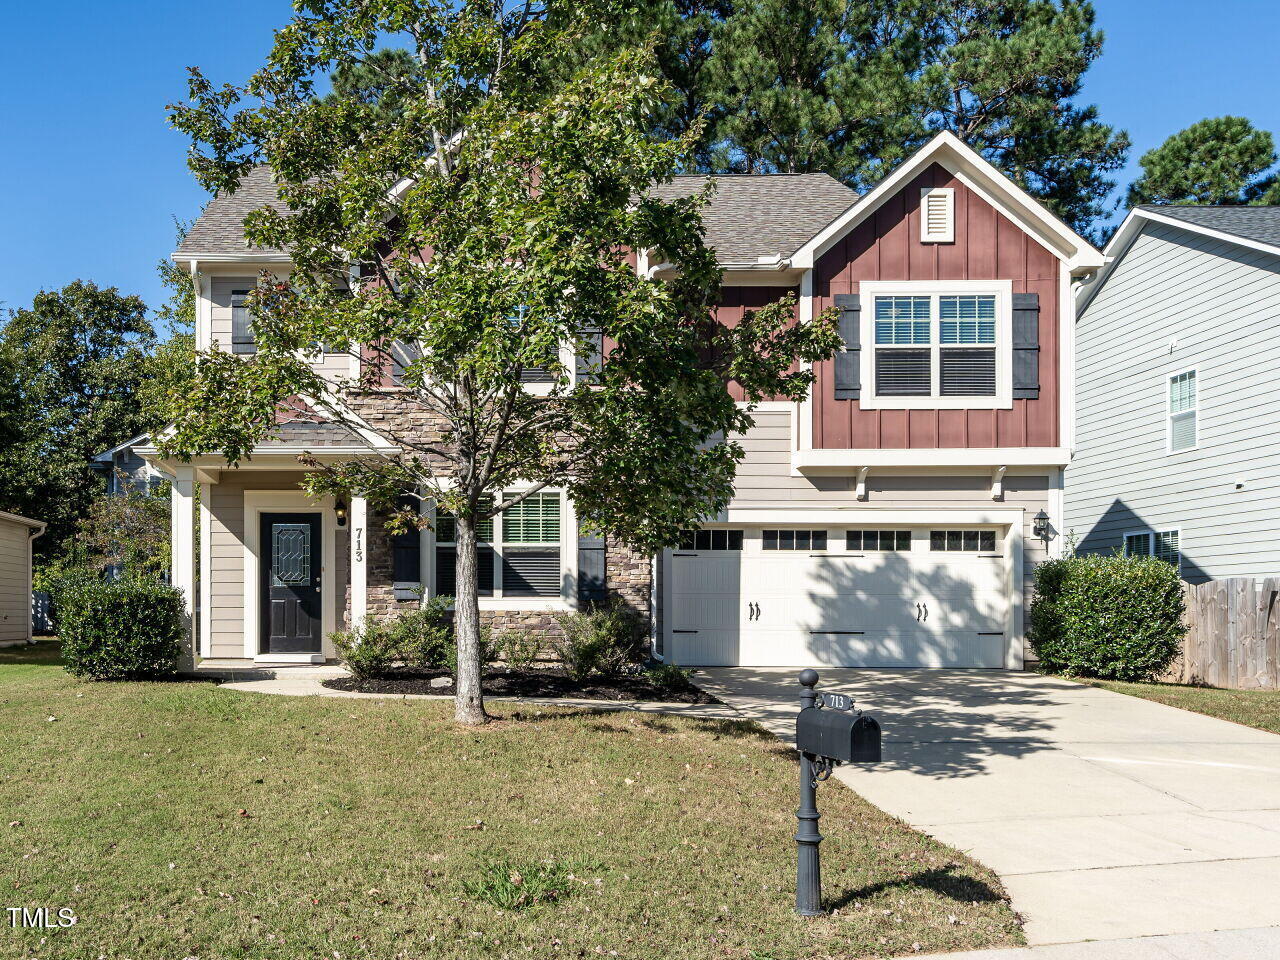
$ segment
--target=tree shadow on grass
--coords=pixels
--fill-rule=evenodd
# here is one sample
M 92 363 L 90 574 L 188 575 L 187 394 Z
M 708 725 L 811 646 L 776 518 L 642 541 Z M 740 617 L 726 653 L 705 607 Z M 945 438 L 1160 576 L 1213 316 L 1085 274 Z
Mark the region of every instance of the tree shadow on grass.
M 985 882 L 956 872 L 956 867 L 946 866 L 921 871 L 895 880 L 880 882 L 846 890 L 833 897 L 825 898 L 824 906 L 831 910 L 836 910 L 887 891 L 913 889 L 934 892 L 954 901 L 968 903 L 980 903 L 1001 902 L 1006 899 L 1004 893 Z
M 0 647 L 0 666 L 13 665 L 34 665 L 59 666 L 63 664 L 60 643 L 55 640 L 42 640 L 36 643 L 10 647 Z
M 752 721 L 677 715 L 673 716 L 659 714 L 597 708 L 581 709 L 557 706 L 553 711 L 540 710 L 531 714 L 522 708 L 503 719 L 521 723 L 556 724 L 579 723 L 585 719 L 596 719 L 625 717 L 634 721 L 634 726 L 657 733 L 670 734 L 678 732 L 678 726 L 672 721 L 678 718 L 686 727 L 713 737 L 764 742 L 777 742 L 775 737 Z M 634 730 L 603 723 L 593 723 L 590 728 L 606 732 L 638 732 Z M 786 748 L 787 753 L 795 752 Z

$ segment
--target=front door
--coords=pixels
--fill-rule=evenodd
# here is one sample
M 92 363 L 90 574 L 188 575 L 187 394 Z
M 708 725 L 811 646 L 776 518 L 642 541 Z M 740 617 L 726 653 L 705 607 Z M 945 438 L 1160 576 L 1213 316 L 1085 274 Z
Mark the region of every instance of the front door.
M 272 513 L 261 515 L 262 575 L 261 637 L 263 653 L 321 653 L 321 517 L 317 514 L 294 514 Z

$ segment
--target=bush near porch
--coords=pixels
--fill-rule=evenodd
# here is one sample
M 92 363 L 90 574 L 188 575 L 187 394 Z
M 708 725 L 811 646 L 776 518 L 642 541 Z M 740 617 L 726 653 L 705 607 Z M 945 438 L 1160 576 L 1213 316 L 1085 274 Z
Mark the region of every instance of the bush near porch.
M 70 570 L 53 583 L 53 600 L 58 612 L 57 624 L 67 671 L 80 679 L 103 680 L 140 680 L 170 677 L 177 672 L 184 632 L 184 600 L 179 591 L 151 577 L 139 575 L 108 581 L 90 570 Z
M 206 683 L 100 684 L 89 694 L 65 675 L 48 643 L 0 653 L 0 847 L 9 904 L 72 908 L 80 921 L 66 930 L 0 930 L 0 955 L 79 960 L 84 957 L 173 958 L 425 957 L 481 958 L 617 956 L 634 960 L 743 960 L 750 957 L 882 957 L 1016 945 L 1022 937 L 996 875 L 962 855 L 908 828 L 835 783 L 822 787 L 824 883 L 838 915 L 803 922 L 792 914 L 796 790 L 793 752 L 750 724 L 688 718 L 494 704 L 498 721 L 480 730 L 452 723 L 451 704 L 432 701 L 276 697 L 227 690 Z M 492 905 L 493 865 L 506 862 L 533 878 L 546 860 L 568 892 L 509 911 Z
M 1127 681 L 1146 681 L 1162 673 L 1180 652 L 1185 631 L 1182 583 L 1174 566 L 1158 558 L 1085 555 L 1053 559 L 1038 566 L 1035 576 L 1035 596 L 1030 607 L 1029 639 L 1043 669 L 1068 675 Z

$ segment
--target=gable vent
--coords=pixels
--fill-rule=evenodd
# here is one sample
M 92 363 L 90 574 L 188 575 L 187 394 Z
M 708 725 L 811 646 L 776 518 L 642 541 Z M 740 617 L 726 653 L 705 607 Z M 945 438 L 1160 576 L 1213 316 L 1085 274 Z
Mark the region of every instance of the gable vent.
M 930 243 L 947 243 L 954 242 L 954 188 L 922 188 L 921 193 L 921 242 Z

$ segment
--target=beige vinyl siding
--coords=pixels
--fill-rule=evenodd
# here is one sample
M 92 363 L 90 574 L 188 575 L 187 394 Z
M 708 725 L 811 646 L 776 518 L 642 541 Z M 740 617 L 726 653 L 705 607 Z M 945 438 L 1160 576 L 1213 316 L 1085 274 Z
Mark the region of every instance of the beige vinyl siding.
M 211 340 L 215 346 L 227 351 L 232 350 L 232 317 L 231 300 L 233 291 L 255 288 L 257 281 L 255 276 L 213 276 L 210 281 L 210 322 Z M 316 354 L 311 365 L 327 379 L 332 381 L 351 377 L 354 373 L 352 358 L 344 354 Z
M 30 544 L 29 527 L 0 517 L 0 643 L 27 640 L 30 635 Z
M 1003 480 L 1003 498 L 997 502 L 991 498 L 992 478 L 990 470 L 950 469 L 945 472 L 901 469 L 870 470 L 866 482 L 867 500 L 857 501 L 855 475 L 800 477 L 791 475 L 791 413 L 779 409 L 754 412 L 755 425 L 746 435 L 736 438 L 746 453 L 738 469 L 732 507 L 846 507 L 850 525 L 856 524 L 856 508 L 881 508 L 926 509 L 1024 509 L 1023 549 L 1024 596 L 1029 602 L 1035 567 L 1048 558 L 1044 542 L 1032 536 L 1033 517 L 1043 508 L 1048 513 L 1050 476 L 1045 473 L 1008 471 Z
M 1066 526 L 1086 552 L 1109 552 L 1122 546 L 1124 533 L 1180 528 L 1184 578 L 1192 582 L 1239 576 L 1280 575 L 1280 471 L 1280 411 L 1277 407 L 1280 354 L 1274 346 L 1276 324 L 1280 319 L 1280 257 L 1150 222 L 1122 255 L 1077 322 L 1077 450 L 1067 475 Z M 1170 454 L 1167 449 L 1167 378 L 1190 368 L 1197 369 L 1197 449 Z
M 238 475 L 224 475 L 224 481 L 208 486 L 211 516 L 209 608 L 211 657 L 238 658 L 244 656 L 244 552 L 245 520 L 244 495 L 247 490 L 296 490 L 301 477 L 297 472 L 253 471 Z M 336 544 L 337 566 L 333 600 L 336 625 L 344 624 L 349 561 L 346 531 L 339 531 Z

